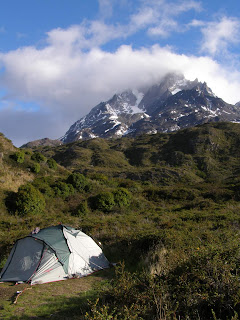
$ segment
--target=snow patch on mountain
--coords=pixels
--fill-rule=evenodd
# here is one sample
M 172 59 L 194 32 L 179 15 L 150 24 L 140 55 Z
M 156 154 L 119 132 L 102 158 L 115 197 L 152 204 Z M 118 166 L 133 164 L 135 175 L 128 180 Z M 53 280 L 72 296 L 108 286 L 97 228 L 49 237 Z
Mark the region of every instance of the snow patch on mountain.
M 114 94 L 112 98 L 105 102 L 102 102 L 92 109 L 89 114 L 74 123 L 60 140 L 65 143 L 83 139 L 99 138 L 116 138 L 127 135 L 134 136 L 141 133 L 153 134 L 157 132 L 172 132 L 186 127 L 193 126 L 209 121 L 240 121 L 240 103 L 233 106 L 226 103 L 215 95 L 205 82 L 201 83 L 196 79 L 193 81 L 186 80 L 183 75 L 175 74 L 169 74 L 159 83 L 148 88 L 140 89 L 127 90 L 121 93 Z

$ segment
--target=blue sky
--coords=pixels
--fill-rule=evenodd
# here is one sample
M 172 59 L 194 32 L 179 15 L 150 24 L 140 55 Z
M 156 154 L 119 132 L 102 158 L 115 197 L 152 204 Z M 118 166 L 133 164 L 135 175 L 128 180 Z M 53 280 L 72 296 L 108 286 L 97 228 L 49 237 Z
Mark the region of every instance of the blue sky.
M 28 141 L 46 137 L 54 139 L 62 136 L 71 124 L 86 114 L 94 106 L 101 101 L 108 99 L 116 92 L 129 88 L 136 88 L 158 82 L 166 73 L 175 71 L 184 73 L 185 77 L 192 79 L 198 78 L 202 81 L 206 81 L 216 94 L 231 104 L 240 101 L 240 58 L 240 2 L 236 0 L 213 0 L 209 1 L 187 0 L 117 0 L 59 0 L 7 0 L 0 3 L 0 130 L 18 146 Z

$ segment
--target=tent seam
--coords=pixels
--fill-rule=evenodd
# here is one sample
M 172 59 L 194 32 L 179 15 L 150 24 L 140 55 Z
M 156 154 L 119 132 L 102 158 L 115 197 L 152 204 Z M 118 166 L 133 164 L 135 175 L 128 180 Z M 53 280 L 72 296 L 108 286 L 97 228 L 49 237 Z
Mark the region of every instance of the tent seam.
M 44 242 L 42 240 L 43 244 L 43 247 L 41 255 L 41 259 L 40 257 L 38 265 L 33 273 L 30 277 L 26 282 L 26 283 L 30 282 L 30 281 L 36 273 L 39 268 L 40 265 L 44 255 L 44 251 L 46 248 L 46 246 Z

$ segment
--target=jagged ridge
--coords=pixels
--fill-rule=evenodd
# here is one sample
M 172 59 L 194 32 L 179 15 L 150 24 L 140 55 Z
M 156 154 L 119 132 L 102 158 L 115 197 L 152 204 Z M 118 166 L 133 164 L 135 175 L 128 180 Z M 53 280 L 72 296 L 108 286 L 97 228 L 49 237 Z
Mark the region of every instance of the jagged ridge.
M 160 83 L 147 88 L 136 90 L 128 90 L 122 93 L 114 95 L 111 99 L 106 102 L 102 102 L 92 109 L 89 114 L 74 123 L 61 139 L 63 143 L 100 137 L 101 138 L 114 138 L 129 135 L 134 136 L 143 133 L 170 132 L 186 127 L 194 126 L 202 123 L 214 121 L 225 121 L 240 122 L 239 104 L 231 105 L 216 97 L 206 83 L 202 83 L 197 80 L 191 81 L 185 79 L 183 75 L 175 74 L 168 74 Z

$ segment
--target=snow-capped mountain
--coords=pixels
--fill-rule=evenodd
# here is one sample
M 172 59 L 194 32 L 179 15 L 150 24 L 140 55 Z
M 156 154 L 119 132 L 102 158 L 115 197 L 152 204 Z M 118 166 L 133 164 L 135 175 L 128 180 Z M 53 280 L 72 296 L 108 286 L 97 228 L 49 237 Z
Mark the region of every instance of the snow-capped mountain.
M 138 106 L 144 94 L 137 92 L 127 91 L 120 94 L 115 94 L 108 102 L 102 102 L 92 109 L 89 114 L 79 120 L 73 124 L 61 140 L 65 143 L 78 140 L 79 139 L 87 139 L 99 137 L 109 138 L 115 136 L 123 136 L 131 125 L 132 124 L 143 118 L 149 116 L 142 110 Z
M 102 102 L 92 109 L 89 114 L 74 123 L 61 139 L 63 143 L 72 142 L 81 139 L 85 140 L 98 137 L 105 138 L 113 138 L 128 135 L 137 135 L 141 133 L 145 133 L 168 132 L 177 130 L 181 128 L 192 126 L 211 121 L 225 121 L 240 122 L 240 109 L 238 103 L 234 106 L 226 103 L 221 99 L 215 96 L 211 89 L 204 83 L 199 82 L 197 79 L 193 81 L 186 80 L 183 75 L 173 74 L 169 74 L 159 83 L 148 88 L 144 88 L 139 90 L 128 90 L 122 93 L 114 95 L 111 99 L 106 102 Z

